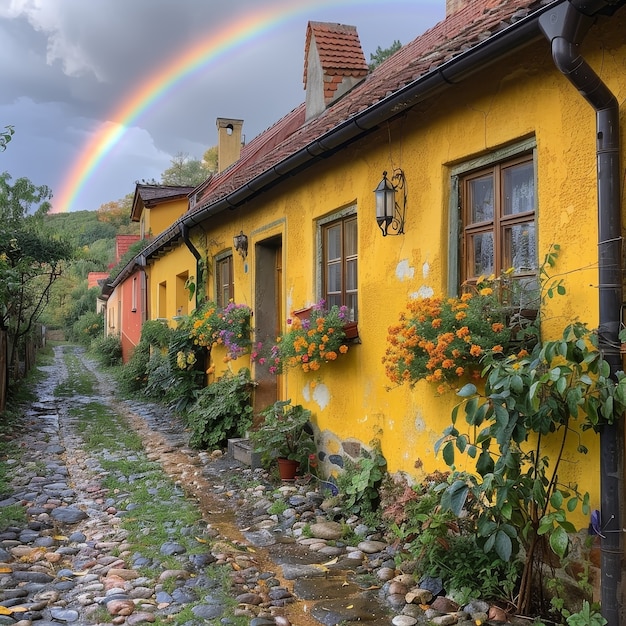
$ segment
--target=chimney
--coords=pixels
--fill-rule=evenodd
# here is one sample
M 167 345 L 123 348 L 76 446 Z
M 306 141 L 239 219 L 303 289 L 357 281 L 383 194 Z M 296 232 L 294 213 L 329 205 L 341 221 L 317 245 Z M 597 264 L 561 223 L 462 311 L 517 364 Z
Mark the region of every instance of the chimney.
M 306 120 L 318 116 L 331 104 L 357 84 L 368 74 L 368 68 L 358 35 L 355 27 L 335 23 L 309 22 L 307 28 L 305 50 L 304 83 L 306 95 Z
M 218 138 L 218 172 L 221 172 L 237 161 L 240 157 L 241 149 L 243 120 L 223 118 L 217 118 Z
M 446 17 L 448 17 L 455 13 L 460 9 L 466 4 L 468 0 L 446 0 Z

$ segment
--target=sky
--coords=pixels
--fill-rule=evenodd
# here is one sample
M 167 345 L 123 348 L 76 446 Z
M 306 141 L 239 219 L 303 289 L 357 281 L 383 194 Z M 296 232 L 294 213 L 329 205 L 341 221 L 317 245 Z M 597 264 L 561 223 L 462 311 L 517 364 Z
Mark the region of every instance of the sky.
M 13 180 L 26 176 L 36 185 L 47 185 L 53 191 L 52 212 L 96 210 L 103 204 L 134 192 L 136 181 L 159 179 L 177 154 L 200 160 L 205 150 L 217 144 L 217 117 L 242 119 L 245 139 L 251 140 L 305 100 L 303 75 L 305 35 L 308 21 L 334 22 L 356 26 L 367 62 L 378 47 L 389 48 L 396 39 L 404 45 L 444 18 L 446 0 L 0 0 L 0 128 L 11 124 L 16 131 L 5 152 L 0 153 L 0 172 L 8 172 Z

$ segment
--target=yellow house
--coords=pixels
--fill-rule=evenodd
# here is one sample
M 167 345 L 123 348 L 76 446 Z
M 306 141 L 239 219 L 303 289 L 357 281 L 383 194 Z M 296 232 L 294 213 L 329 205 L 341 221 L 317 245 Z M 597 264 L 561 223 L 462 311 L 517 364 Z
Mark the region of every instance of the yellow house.
M 601 347 L 614 372 L 622 368 L 617 339 L 622 322 L 622 193 L 624 150 L 620 143 L 626 85 L 626 13 L 621 2 L 449 0 L 447 17 L 369 73 L 354 27 L 312 22 L 307 28 L 305 48 L 305 103 L 244 148 L 239 160 L 192 193 L 188 212 L 153 243 L 148 255 L 168 257 L 169 273 L 157 274 L 158 260 L 150 270 L 150 306 L 171 318 L 178 304 L 161 308 L 161 298 L 172 298 L 169 289 L 192 273 L 198 260 L 209 269 L 205 289 L 211 299 L 231 297 L 252 307 L 255 341 L 271 340 L 295 312 L 323 301 L 345 305 L 359 332 L 347 353 L 314 372 L 291 369 L 276 377 L 251 364 L 258 384 L 255 409 L 286 398 L 312 409 L 318 431 L 322 465 L 329 474 L 340 470 L 345 457 L 356 458 L 377 440 L 391 472 L 402 472 L 417 479 L 445 465 L 434 449 L 459 399 L 451 392 L 440 394 L 430 382 L 392 387 L 381 362 L 388 345 L 387 329 L 396 322 L 409 299 L 458 294 L 462 283 L 512 267 L 517 278 L 537 282 L 542 260 L 555 243 L 562 246 L 555 272 L 563 279 L 567 294 L 546 303 L 543 333 L 554 338 L 568 324 L 577 320 L 600 328 Z M 620 427 L 606 427 L 600 437 L 586 434 L 587 458 L 568 448 L 561 479 L 591 493 L 591 507 L 600 510 L 609 530 L 604 541 L 610 549 L 620 546 L 623 442 Z M 385 218 L 377 209 L 373 191 L 386 179 L 396 190 L 399 212 Z M 611 606 L 616 588 L 603 584 L 603 606 Z
M 143 254 L 129 261 L 103 290 L 105 305 L 105 336 L 119 336 L 121 344 L 123 361 L 127 362 L 139 342 L 143 323 L 148 319 L 170 319 L 176 315 L 187 314 L 190 310 L 185 281 L 194 273 L 183 267 L 173 277 L 163 278 L 158 271 L 152 279 L 146 267 L 146 258 Z M 141 240 L 149 239 L 149 233 L 161 234 L 164 230 L 184 214 L 188 205 L 188 194 L 193 191 L 193 187 L 137 184 L 131 212 L 131 219 L 141 223 Z M 168 292 L 168 278 L 171 287 Z

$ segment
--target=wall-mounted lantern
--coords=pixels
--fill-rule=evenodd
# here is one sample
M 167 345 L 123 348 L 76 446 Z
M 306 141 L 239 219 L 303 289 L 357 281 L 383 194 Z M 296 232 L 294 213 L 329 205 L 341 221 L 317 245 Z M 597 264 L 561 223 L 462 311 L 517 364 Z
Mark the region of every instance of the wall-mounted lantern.
M 245 260 L 247 256 L 248 248 L 248 236 L 241 231 L 240 234 L 233 237 L 233 244 L 235 249 L 241 256 Z
M 404 234 L 405 215 L 407 198 L 406 181 L 403 171 L 399 168 L 394 170 L 391 181 L 387 178 L 387 171 L 383 171 L 383 178 L 374 191 L 376 202 L 376 220 L 382 232 L 383 236 Z M 396 194 L 397 190 L 401 192 L 400 203 L 396 199 Z M 397 184 L 393 184 L 393 180 L 397 180 Z

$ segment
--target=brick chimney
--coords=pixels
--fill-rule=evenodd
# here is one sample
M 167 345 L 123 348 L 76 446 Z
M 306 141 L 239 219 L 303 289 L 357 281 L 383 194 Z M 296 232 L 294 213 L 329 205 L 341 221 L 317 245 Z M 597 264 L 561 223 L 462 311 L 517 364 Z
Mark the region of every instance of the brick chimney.
M 333 102 L 361 81 L 368 74 L 368 68 L 358 35 L 355 27 L 335 23 L 309 22 L 307 28 L 305 49 L 304 86 L 306 93 L 306 120 L 310 119 L 319 115 Z
M 446 0 L 446 18 L 455 13 L 465 5 L 469 3 L 469 0 Z
M 216 122 L 218 130 L 218 172 L 221 172 L 237 161 L 240 157 L 242 141 L 242 132 L 243 120 L 224 118 L 217 118 Z

